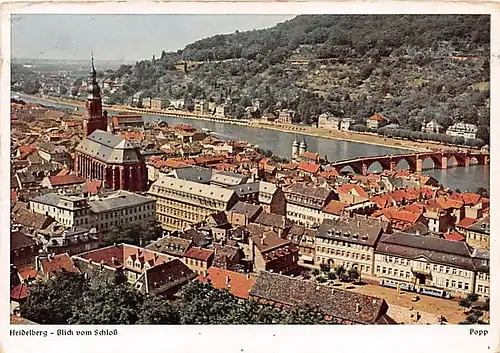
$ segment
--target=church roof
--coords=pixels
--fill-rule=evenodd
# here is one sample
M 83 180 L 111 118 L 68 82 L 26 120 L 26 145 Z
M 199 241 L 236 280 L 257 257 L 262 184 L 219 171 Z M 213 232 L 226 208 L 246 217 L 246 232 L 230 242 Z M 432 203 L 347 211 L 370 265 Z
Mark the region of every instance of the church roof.
M 96 130 L 81 142 L 76 149 L 76 151 L 83 153 L 91 157 L 110 164 L 119 164 L 138 163 L 142 159 L 139 151 L 127 140 L 119 136 L 106 132 L 100 130 Z

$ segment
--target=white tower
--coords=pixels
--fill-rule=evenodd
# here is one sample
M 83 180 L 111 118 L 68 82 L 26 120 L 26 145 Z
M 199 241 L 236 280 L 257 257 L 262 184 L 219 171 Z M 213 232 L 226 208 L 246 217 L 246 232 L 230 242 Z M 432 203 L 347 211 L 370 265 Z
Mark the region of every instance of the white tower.
M 297 138 L 296 136 L 292 144 L 292 159 L 295 159 L 297 156 L 299 148 L 299 141 L 298 143 Z
M 303 154 L 303 153 L 307 152 L 307 147 L 308 147 L 306 143 L 304 137 L 301 143 L 300 142 L 299 151 L 299 155 Z

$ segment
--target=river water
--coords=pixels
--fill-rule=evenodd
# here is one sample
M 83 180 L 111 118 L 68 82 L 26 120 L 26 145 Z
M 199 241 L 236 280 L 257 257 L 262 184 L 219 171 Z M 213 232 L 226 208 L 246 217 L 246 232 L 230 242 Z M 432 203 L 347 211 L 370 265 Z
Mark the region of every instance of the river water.
M 212 130 L 214 136 L 223 140 L 245 140 L 257 145 L 262 149 L 271 150 L 276 154 L 287 158 L 291 158 L 291 145 L 296 136 L 301 142 L 304 137 L 309 151 L 319 153 L 322 158 L 327 158 L 330 162 L 358 157 L 405 153 L 409 151 L 400 149 L 359 143 L 335 140 L 309 136 L 298 136 L 292 133 L 242 126 L 233 125 L 201 120 L 143 114 L 144 122 L 151 122 L 161 120 L 171 124 L 189 124 L 198 128 L 206 127 Z M 424 168 L 432 168 L 432 160 L 426 159 L 423 165 L 424 169 L 423 174 L 433 176 L 444 186 L 454 190 L 458 189 L 462 191 L 468 190 L 474 193 L 480 186 L 489 190 L 489 166 L 475 165 L 468 167 L 451 167 L 445 170 Z M 38 103 L 59 108 L 74 109 L 74 107 L 64 104 L 45 101 L 41 99 L 34 99 L 22 96 L 23 101 L 34 103 Z M 368 171 L 379 171 L 380 165 L 373 165 Z M 404 161 L 397 168 L 408 168 Z M 116 113 L 110 110 L 111 115 Z

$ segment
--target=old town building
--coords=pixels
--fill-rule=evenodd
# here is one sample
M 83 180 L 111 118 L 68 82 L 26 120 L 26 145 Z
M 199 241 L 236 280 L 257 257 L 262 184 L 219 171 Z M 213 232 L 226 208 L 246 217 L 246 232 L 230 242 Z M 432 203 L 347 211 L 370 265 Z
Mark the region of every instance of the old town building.
M 119 276 L 123 278 L 141 292 L 156 295 L 164 295 L 171 297 L 185 284 L 196 277 L 194 273 L 179 259 L 165 254 L 135 246 L 126 244 L 118 244 L 107 247 L 98 249 L 73 256 L 73 260 L 77 268 L 82 272 L 91 277 L 99 273 L 105 272 L 112 278 Z
M 92 61 L 92 70 L 88 88 L 88 96 L 86 106 L 86 115 L 84 121 L 84 139 L 75 150 L 74 167 L 76 174 L 92 180 L 102 180 L 108 188 L 115 190 L 144 191 L 147 187 L 147 171 L 144 159 L 138 149 L 125 139 L 107 132 L 108 126 L 108 118 L 107 113 L 102 111 L 102 104 L 99 87 L 96 80 L 96 72 Z
M 145 161 L 138 148 L 133 146 L 130 142 L 125 139 L 101 130 L 96 130 L 84 139 L 75 150 L 75 171 L 77 175 L 93 180 L 102 180 L 108 188 L 114 190 L 145 191 L 147 187 L 147 171 Z
M 323 264 L 327 264 L 331 267 L 342 266 L 345 268 L 356 268 L 362 276 L 364 275 L 371 276 L 373 272 L 373 268 L 375 249 L 377 242 L 383 233 L 384 226 L 382 221 L 377 219 L 357 217 L 358 218 L 350 218 L 344 217 L 337 220 L 325 219 L 319 228 L 316 237 L 316 265 Z
M 30 209 L 35 213 L 52 216 L 58 222 L 62 225 L 69 227 L 95 227 L 98 232 L 105 232 L 113 229 L 120 225 L 126 227 L 132 224 L 137 224 L 148 225 L 154 222 L 155 218 L 155 201 L 147 197 L 121 190 L 100 196 L 87 197 L 52 193 L 39 196 L 30 200 Z
M 286 208 L 286 217 L 299 224 L 304 225 L 309 227 L 321 224 L 324 217 L 322 210 L 335 196 L 334 192 L 328 188 L 313 186 L 302 183 L 297 183 L 289 186 L 283 189 L 287 203 Z
M 228 210 L 237 203 L 238 198 L 235 192 L 218 186 L 200 184 L 195 182 L 167 177 L 162 177 L 153 183 L 148 194 L 156 200 L 156 214 L 158 222 L 167 230 L 175 230 L 187 227 L 204 221 L 210 214 Z
M 465 295 L 474 291 L 475 275 L 476 269 L 471 254 L 471 250 L 466 243 L 438 238 L 401 233 L 395 233 L 382 238 L 377 245 L 375 252 L 375 267 L 374 276 L 409 283 L 416 285 L 440 288 L 454 295 Z

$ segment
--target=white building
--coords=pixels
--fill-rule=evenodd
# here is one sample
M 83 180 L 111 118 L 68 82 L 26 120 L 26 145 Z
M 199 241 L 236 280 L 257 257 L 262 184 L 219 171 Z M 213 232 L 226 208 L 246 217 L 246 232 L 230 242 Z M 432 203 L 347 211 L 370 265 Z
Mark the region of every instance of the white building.
M 155 200 L 150 198 L 126 191 L 121 190 L 102 196 L 97 196 L 89 197 L 66 195 L 55 193 L 51 193 L 36 197 L 29 201 L 29 207 L 33 212 L 51 216 L 59 223 L 68 227 L 75 227 L 80 226 L 87 227 L 93 227 L 100 232 L 105 232 L 119 225 L 125 226 L 136 223 L 147 225 L 153 223 L 155 219 Z
M 473 124 L 457 123 L 448 128 L 446 132 L 447 135 L 454 136 L 460 136 L 465 138 L 466 139 L 475 139 L 478 130 L 477 126 Z
M 354 122 L 354 120 L 350 118 L 345 118 L 341 120 L 340 125 L 340 130 L 343 131 L 349 131 L 351 124 L 355 123 Z

